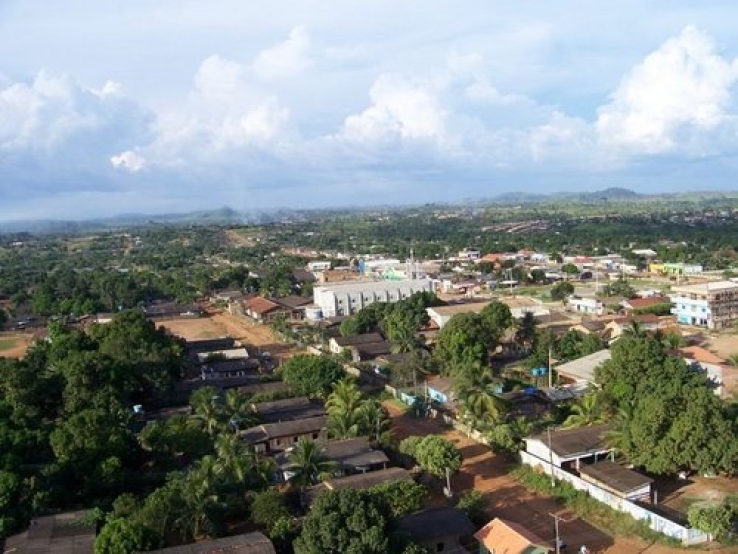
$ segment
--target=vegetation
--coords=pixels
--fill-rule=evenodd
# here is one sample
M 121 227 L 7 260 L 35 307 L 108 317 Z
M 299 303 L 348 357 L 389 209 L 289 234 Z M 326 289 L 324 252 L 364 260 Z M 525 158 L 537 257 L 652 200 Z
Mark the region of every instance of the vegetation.
M 289 386 L 300 394 L 315 397 L 325 397 L 329 392 L 334 384 L 340 380 L 345 374 L 340 364 L 330 357 L 301 354 L 292 357 L 283 364 L 281 368 L 282 377 Z

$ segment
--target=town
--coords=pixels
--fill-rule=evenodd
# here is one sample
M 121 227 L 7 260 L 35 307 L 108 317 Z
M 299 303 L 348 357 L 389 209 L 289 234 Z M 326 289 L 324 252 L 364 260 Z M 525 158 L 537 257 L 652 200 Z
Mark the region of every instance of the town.
M 0 454 L 0 542 L 4 552 L 200 552 L 287 553 L 364 552 L 533 553 L 735 552 L 738 511 L 738 256 L 735 234 L 738 209 L 729 198 L 687 208 L 666 200 L 658 218 L 649 206 L 590 204 L 572 209 L 433 207 L 316 214 L 262 224 L 153 225 L 100 231 L 44 234 L 14 233 L 0 237 Z

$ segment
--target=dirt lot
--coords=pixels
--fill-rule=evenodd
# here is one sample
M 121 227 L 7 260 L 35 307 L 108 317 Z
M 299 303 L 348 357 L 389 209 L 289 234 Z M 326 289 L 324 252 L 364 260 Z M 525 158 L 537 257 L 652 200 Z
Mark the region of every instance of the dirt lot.
M 28 348 L 35 339 L 35 335 L 31 333 L 0 333 L 0 357 L 15 358 L 22 358 L 25 354 Z
M 195 319 L 181 319 L 160 321 L 157 325 L 166 328 L 173 333 L 187 339 L 209 338 L 229 336 L 244 344 L 257 347 L 263 351 L 268 351 L 274 356 L 289 356 L 299 352 L 293 347 L 280 342 L 269 327 L 251 322 L 240 316 L 234 316 L 226 312 L 211 309 L 208 316 Z
M 569 512 L 551 499 L 530 492 L 508 475 L 506 463 L 502 457 L 495 455 L 486 447 L 473 441 L 457 431 L 447 429 L 438 421 L 416 418 L 400 411 L 395 405 L 385 403 L 393 418 L 393 430 L 398 439 L 413 435 L 439 434 L 454 442 L 461 450 L 464 458 L 461 472 L 452 479 L 452 488 L 457 492 L 471 488 L 483 492 L 488 502 L 488 511 L 491 517 L 501 517 L 523 524 L 553 546 L 555 535 L 552 513 L 565 519 L 560 525 L 560 532 L 569 545 L 567 551 L 575 551 L 584 543 L 591 552 L 601 554 L 676 554 L 686 550 L 648 543 L 635 537 L 612 537 Z M 687 550 L 693 554 L 735 554 L 737 549 Z
M 708 335 L 705 347 L 716 354 L 728 360 L 732 354 L 738 354 L 738 335 L 734 332 L 727 332 L 717 335 Z

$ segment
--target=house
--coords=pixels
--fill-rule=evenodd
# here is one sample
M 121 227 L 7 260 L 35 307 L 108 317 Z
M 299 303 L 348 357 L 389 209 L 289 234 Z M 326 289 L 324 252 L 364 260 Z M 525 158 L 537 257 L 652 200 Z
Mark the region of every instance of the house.
M 252 532 L 250 533 L 202 541 L 196 543 L 172 547 L 151 551 L 149 553 L 175 554 L 276 554 L 273 544 L 262 532 Z
M 317 277 L 313 271 L 302 268 L 296 268 L 292 270 L 292 277 L 294 281 L 298 286 L 302 286 L 306 284 L 316 283 Z M 328 269 L 330 269 L 330 262 L 328 262 Z
M 336 477 L 359 474 L 386 469 L 389 461 L 383 450 L 374 449 L 366 438 L 360 437 L 343 440 L 331 440 L 320 445 L 326 458 L 335 463 L 336 467 L 334 475 Z M 276 456 L 276 460 L 282 474 L 283 480 L 287 481 L 291 477 L 289 455 L 293 447 L 290 447 L 284 452 Z
M 454 401 L 453 384 L 453 379 L 450 377 L 439 377 L 435 376 L 426 380 L 426 388 L 427 396 L 434 401 L 443 404 L 447 404 Z
M 603 333 L 605 328 L 605 322 L 597 319 L 586 319 L 582 319 L 582 320 L 579 324 L 575 325 L 570 328 L 572 330 L 577 331 L 586 335 L 599 335 Z
M 197 353 L 196 358 L 198 363 L 205 364 L 215 361 L 226 360 L 245 360 L 249 358 L 249 354 L 245 347 L 237 347 L 234 348 Z
M 331 265 L 332 265 L 331 261 L 327 260 L 315 260 L 307 263 L 307 270 L 314 274 L 322 271 L 331 269 Z
M 669 318 L 662 319 L 658 316 L 654 314 L 644 314 L 630 317 L 618 317 L 611 320 L 605 325 L 605 329 L 602 334 L 602 338 L 611 344 L 621 337 L 628 329 L 633 327 L 634 322 L 641 331 L 646 332 L 653 332 L 661 328 L 666 325 Z
M 306 310 L 307 306 L 311 304 L 312 300 L 311 299 L 295 295 L 290 295 L 283 297 L 270 299 L 271 301 L 279 305 L 286 318 L 294 320 L 301 320 L 305 319 Z
M 288 391 L 287 385 L 282 381 L 270 381 L 264 382 L 256 375 L 248 375 L 226 378 L 195 379 L 177 382 L 168 396 L 167 405 L 173 405 L 173 406 L 185 404 L 189 401 L 190 396 L 194 391 L 206 386 L 215 388 L 220 393 L 224 393 L 228 390 L 234 389 L 246 394 L 251 395 L 261 393 L 284 393 Z
M 248 299 L 243 302 L 243 311 L 246 316 L 259 323 L 267 323 L 273 320 L 278 313 L 282 313 L 282 306 L 271 300 L 259 296 L 255 296 Z
M 722 398 L 726 399 L 731 397 L 734 392 L 738 391 L 738 367 L 728 365 L 727 361 L 702 347 L 696 346 L 689 346 L 680 349 L 681 354 L 687 364 L 694 369 L 704 371 L 715 387 L 714 392 Z
M 225 291 L 220 291 L 213 294 L 210 299 L 212 303 L 224 303 L 229 304 L 241 301 L 244 297 L 244 293 L 239 290 L 223 290 Z
M 678 323 L 706 327 L 710 329 L 719 329 L 732 327 L 738 319 L 738 283 L 730 281 L 718 281 L 672 287 L 671 301 L 673 305 L 671 313 L 676 315 Z
M 526 296 L 503 296 L 494 299 L 508 306 L 510 309 L 513 319 L 518 320 L 522 319 L 527 313 L 531 313 L 537 320 L 542 321 L 546 319 L 550 314 L 550 310 L 544 306 L 541 302 L 533 298 Z
M 497 395 L 505 402 L 508 407 L 507 414 L 511 417 L 521 417 L 527 420 L 536 420 L 543 417 L 551 411 L 553 404 L 547 396 L 538 389 L 528 389 L 521 391 L 513 391 Z
M 629 500 L 651 502 L 651 487 L 653 479 L 608 460 L 602 460 L 592 464 L 579 465 L 579 474 L 582 479 L 595 485 L 621 498 Z
M 291 421 L 322 416 L 325 414 L 325 408 L 321 403 L 315 402 L 306 397 L 297 397 L 273 401 L 256 403 L 251 405 L 252 410 L 258 417 L 262 423 L 274 423 L 282 421 Z
M 583 462 L 595 462 L 604 458 L 613 450 L 605 444 L 604 435 L 612 428 L 608 425 L 594 425 L 584 427 L 556 430 L 549 430 L 545 433 L 529 437 L 524 439 L 526 452 L 541 461 L 540 465 L 545 466 L 552 464 L 556 467 L 567 469 L 579 469 Z
M 390 341 L 383 341 L 364 344 L 361 344 L 349 347 L 352 355 L 352 360 L 355 362 L 369 361 L 385 355 L 391 354 L 393 345 Z
M 247 443 L 253 445 L 256 451 L 270 453 L 281 452 L 297 443 L 301 438 L 313 440 L 321 440 L 326 438 L 326 432 L 327 416 L 318 416 L 296 420 L 262 424 L 240 432 L 239 436 Z
M 611 359 L 611 350 L 604 349 L 599 351 L 554 367 L 559 377 L 571 382 L 582 386 L 586 386 L 595 382 L 595 369 L 605 362 Z
M 624 299 L 620 304 L 623 313 L 627 315 L 632 315 L 634 311 L 637 311 L 649 309 L 657 309 L 661 306 L 665 307 L 664 314 L 668 314 L 671 303 L 671 301 L 668 297 L 662 296 L 651 296 L 648 297 L 628 299 Z
M 410 472 L 402 468 L 394 467 L 385 469 L 341 477 L 329 479 L 317 485 L 310 488 L 305 492 L 304 503 L 309 506 L 319 495 L 327 491 L 345 489 L 349 488 L 357 490 L 365 490 L 381 484 L 400 481 L 410 482 L 414 481 Z
M 195 304 L 181 304 L 173 302 L 155 302 L 145 307 L 144 311 L 147 319 L 153 320 L 172 319 L 180 318 L 184 319 L 195 318 L 199 318 L 202 314 L 200 307 Z
M 473 545 L 473 535 L 476 528 L 466 515 L 460 509 L 453 507 L 437 507 L 423 510 L 403 517 L 399 520 L 397 528 L 398 533 L 426 547 L 431 552 L 465 552 L 465 547 Z
M 555 550 L 543 539 L 520 524 L 499 518 L 495 518 L 476 533 L 474 537 L 480 544 L 480 554 L 550 554 Z
M 334 354 L 339 355 L 347 348 L 349 348 L 360 345 L 365 345 L 375 343 L 384 343 L 386 339 L 379 333 L 373 332 L 363 334 L 335 337 L 329 339 L 328 343 L 329 351 Z
M 41 554 L 55 554 L 59 553 L 80 554 L 92 554 L 94 550 L 94 543 L 96 535 L 96 526 L 89 516 L 89 512 L 81 511 L 77 512 L 69 512 L 32 519 L 28 529 L 22 533 L 8 537 L 3 542 L 0 538 L 0 552 L 22 554 L 26 553 Z
M 224 350 L 233 348 L 236 344 L 235 339 L 225 336 L 226 337 L 187 340 L 185 344 L 185 349 L 188 355 L 193 357 L 197 354 L 203 352 L 209 352 L 219 350 Z
M 426 311 L 433 322 L 441 329 L 446 325 L 454 315 L 466 313 L 473 313 L 478 314 L 491 302 L 467 302 L 465 303 L 457 303 L 444 306 L 439 306 L 427 308 Z
M 378 302 L 393 303 L 408 298 L 417 292 L 434 292 L 434 283 L 429 279 L 394 281 L 385 280 L 381 281 L 365 281 L 345 283 L 337 283 L 314 287 L 313 291 L 315 304 L 320 308 L 324 317 L 330 317 L 338 315 L 350 315 L 371 304 Z
M 259 360 L 250 358 L 236 358 L 232 359 L 228 359 L 205 362 L 201 368 L 201 379 L 222 379 L 238 377 L 249 375 L 254 375 L 258 372 L 260 365 Z
M 567 310 L 586 314 L 601 315 L 604 313 L 604 305 L 602 301 L 596 298 L 586 297 L 581 297 L 573 295 L 567 299 Z

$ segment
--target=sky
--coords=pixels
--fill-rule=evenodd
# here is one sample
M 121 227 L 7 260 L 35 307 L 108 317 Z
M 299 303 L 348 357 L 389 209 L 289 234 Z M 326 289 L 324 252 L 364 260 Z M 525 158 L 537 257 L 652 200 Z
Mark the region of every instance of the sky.
M 0 0 L 0 220 L 96 218 L 128 213 L 173 213 L 227 206 L 237 210 L 421 203 L 491 197 L 508 192 L 540 193 L 593 190 L 619 185 L 643 192 L 738 189 L 738 87 L 738 6 L 735 2 L 623 0 L 609 3 L 580 0 L 505 2 L 493 0 L 278 0 L 126 0 Z

